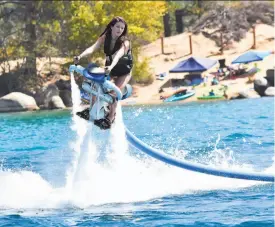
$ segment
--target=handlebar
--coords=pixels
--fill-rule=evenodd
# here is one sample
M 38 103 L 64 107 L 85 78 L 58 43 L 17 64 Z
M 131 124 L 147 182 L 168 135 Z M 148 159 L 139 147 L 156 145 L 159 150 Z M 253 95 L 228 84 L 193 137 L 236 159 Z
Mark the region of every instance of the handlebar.
M 110 81 L 109 81 L 106 79 L 108 75 L 103 74 L 96 75 L 95 73 L 95 76 L 90 75 L 87 69 L 79 65 L 73 64 L 75 65 L 70 65 L 69 70 L 70 73 L 72 73 L 76 72 L 81 75 L 85 77 L 85 78 L 94 82 L 100 84 L 105 88 L 108 89 L 113 90 L 116 94 L 117 99 L 120 100 L 122 99 L 122 93 L 120 89 L 113 83 Z M 104 79 L 102 81 L 102 76 L 104 75 Z

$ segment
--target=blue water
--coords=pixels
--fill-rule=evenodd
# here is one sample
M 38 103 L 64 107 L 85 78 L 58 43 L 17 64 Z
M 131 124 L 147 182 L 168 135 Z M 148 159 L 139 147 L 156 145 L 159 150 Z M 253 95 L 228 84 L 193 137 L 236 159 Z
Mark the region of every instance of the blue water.
M 222 178 L 192 172 L 163 164 L 130 147 L 127 151 L 123 151 L 124 138 L 117 139 L 116 148 L 111 148 L 110 142 L 113 136 L 110 132 L 102 132 L 82 122 L 77 121 L 77 128 L 70 111 L 40 111 L 42 112 L 0 114 L 0 226 L 175 226 L 232 226 L 236 227 L 255 226 L 274 226 L 274 185 L 269 183 Z M 195 162 L 226 169 L 256 171 L 269 174 L 274 172 L 274 101 L 271 97 L 223 102 L 203 103 L 195 103 L 180 105 L 122 107 L 124 124 L 141 140 L 169 154 Z M 73 182 L 72 191 L 68 192 L 67 184 L 72 174 L 73 164 L 76 159 L 78 146 L 84 158 L 76 164 L 79 171 L 78 179 Z M 80 134 L 89 128 L 84 140 Z M 122 129 L 115 129 L 114 134 L 120 134 Z M 93 145 L 87 145 L 89 140 Z

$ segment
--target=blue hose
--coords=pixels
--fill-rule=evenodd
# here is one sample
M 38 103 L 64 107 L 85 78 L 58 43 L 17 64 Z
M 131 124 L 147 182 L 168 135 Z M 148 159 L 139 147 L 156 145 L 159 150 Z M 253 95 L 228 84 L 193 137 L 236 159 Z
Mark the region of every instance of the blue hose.
M 155 149 L 146 144 L 133 135 L 127 128 L 125 128 L 126 132 L 126 136 L 129 143 L 136 148 L 145 153 L 159 160 L 168 164 L 172 165 L 185 169 L 206 174 L 231 178 L 250 180 L 270 182 L 274 182 L 274 175 L 263 174 L 259 173 L 241 172 L 239 172 L 231 170 L 221 170 L 204 165 L 192 163 L 187 161 L 179 160 L 173 157 Z

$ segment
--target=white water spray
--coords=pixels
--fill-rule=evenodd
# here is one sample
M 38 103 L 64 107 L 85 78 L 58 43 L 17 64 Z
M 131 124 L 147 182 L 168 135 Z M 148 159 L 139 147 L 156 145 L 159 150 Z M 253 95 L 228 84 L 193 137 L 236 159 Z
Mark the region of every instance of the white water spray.
M 0 170 L 0 208 L 55 208 L 67 206 L 74 206 L 85 208 L 94 205 L 109 203 L 136 202 L 174 194 L 184 194 L 207 190 L 222 190 L 246 187 L 261 183 L 259 182 L 231 179 L 206 175 L 185 170 L 170 166 L 163 163 L 150 157 L 143 159 L 138 158 L 129 154 L 130 146 L 129 148 L 125 135 L 121 106 L 118 104 L 116 121 L 111 130 L 102 131 L 92 124 L 82 119 L 74 114 L 81 109 L 80 92 L 72 74 L 71 78 L 72 84 L 73 117 L 71 129 L 76 133 L 76 139 L 70 143 L 74 156 L 70 167 L 67 172 L 66 186 L 59 188 L 54 188 L 38 174 L 28 171 L 20 171 L 16 172 Z M 234 166 L 241 170 L 252 171 L 252 167 Z M 98 161 L 102 153 L 106 154 L 104 161 Z M 221 164 L 226 166 L 226 162 Z
M 72 203 L 81 207 L 85 207 L 92 205 L 106 203 L 140 201 L 172 194 L 190 193 L 190 191 L 230 188 L 243 187 L 255 184 L 255 182 L 222 178 L 217 181 L 217 177 L 192 172 L 172 167 L 153 159 L 149 157 L 143 160 L 141 160 L 129 155 L 129 150 L 128 143 L 126 139 L 122 115 L 121 106 L 118 104 L 116 121 L 109 133 L 108 130 L 101 135 L 107 145 L 105 152 L 106 156 L 106 161 L 102 163 L 98 162 L 97 158 L 101 152 L 95 143 L 94 131 L 100 131 L 96 127 L 88 126 L 89 122 L 85 124 L 88 129 L 80 146 L 81 153 L 78 160 L 78 164 L 76 174 L 73 183 L 73 192 L 71 196 Z M 78 91 L 73 91 L 73 95 Z M 234 184 L 228 183 L 234 181 Z
M 81 146 L 83 143 L 83 139 L 87 131 L 87 123 L 83 120 L 76 116 L 76 112 L 81 110 L 81 98 L 80 91 L 78 88 L 78 86 L 75 81 L 73 73 L 71 73 L 71 83 L 72 101 L 73 105 L 72 112 L 73 116 L 72 117 L 72 124 L 71 129 L 76 132 L 77 136 L 77 138 L 75 144 L 71 144 L 72 149 L 74 152 L 74 156 L 72 165 L 70 169 L 68 170 L 67 175 L 67 181 L 66 186 L 67 190 L 66 190 L 70 195 L 72 188 L 74 178 L 77 173 L 78 160 L 79 160 L 81 152 Z

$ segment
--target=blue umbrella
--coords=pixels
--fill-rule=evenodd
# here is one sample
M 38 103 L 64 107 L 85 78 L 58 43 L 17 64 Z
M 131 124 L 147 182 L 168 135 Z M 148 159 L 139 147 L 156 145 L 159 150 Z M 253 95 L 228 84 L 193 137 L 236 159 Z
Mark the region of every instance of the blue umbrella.
M 191 57 L 186 60 L 182 61 L 169 71 L 171 73 L 191 72 L 201 72 L 205 71 L 214 66 L 217 62 L 217 60 L 214 60 L 206 58 Z
M 236 59 L 233 62 L 232 60 L 232 64 L 239 63 L 247 63 L 252 62 L 259 61 L 263 60 L 266 56 L 270 55 L 272 53 L 269 51 L 261 51 L 263 52 L 257 51 L 250 51 L 248 52 L 247 52 L 241 55 Z

